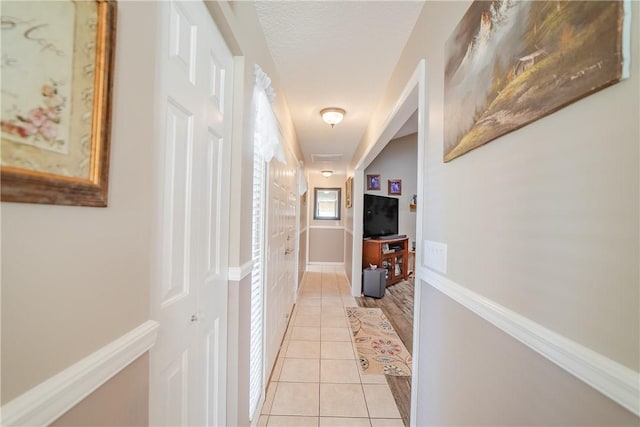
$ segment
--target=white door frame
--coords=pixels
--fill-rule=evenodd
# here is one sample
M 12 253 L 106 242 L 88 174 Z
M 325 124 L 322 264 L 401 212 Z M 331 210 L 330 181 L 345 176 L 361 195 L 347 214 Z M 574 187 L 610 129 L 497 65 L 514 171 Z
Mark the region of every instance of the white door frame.
M 365 168 L 373 161 L 417 109 L 418 113 L 417 152 L 417 171 L 416 242 L 416 254 L 422 254 L 423 230 L 423 218 L 419 215 L 423 213 L 424 190 L 424 156 L 427 125 L 426 126 L 427 112 L 426 63 L 423 58 L 419 63 L 388 116 L 376 141 L 357 163 L 354 169 L 353 212 L 352 282 L 352 296 L 361 296 L 362 252 L 362 245 L 355 242 L 362 242 L 363 236 L 363 225 L 360 219 L 363 215 L 364 175 Z M 412 374 L 410 425 L 415 426 L 416 413 L 418 400 L 419 368 L 419 331 L 421 311 L 421 297 L 422 279 L 417 274 L 414 298 L 413 345 L 412 358 L 414 362 Z M 418 274 L 421 270 L 418 263 L 420 260 L 416 256 L 414 269 Z

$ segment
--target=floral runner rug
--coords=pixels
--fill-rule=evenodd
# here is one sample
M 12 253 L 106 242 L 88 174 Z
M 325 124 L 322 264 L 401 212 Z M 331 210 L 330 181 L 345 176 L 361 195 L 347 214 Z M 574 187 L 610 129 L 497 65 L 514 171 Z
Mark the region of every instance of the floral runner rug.
M 352 332 L 362 374 L 380 374 L 398 376 L 410 376 L 412 357 L 380 308 L 353 307 L 346 307 L 349 322 Z

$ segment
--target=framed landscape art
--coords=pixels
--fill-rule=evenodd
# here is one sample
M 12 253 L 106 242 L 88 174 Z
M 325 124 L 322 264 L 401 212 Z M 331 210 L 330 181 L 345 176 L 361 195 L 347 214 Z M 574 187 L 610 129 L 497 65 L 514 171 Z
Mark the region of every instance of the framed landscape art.
M 590 94 L 628 77 L 630 1 L 523 1 L 501 0 L 497 1 L 474 1 L 445 45 L 444 132 L 444 161 L 448 162 L 496 138 L 526 125 Z
M 116 18 L 116 3 L 112 1 L 64 1 L 41 1 L 5 2 L 2 6 L 2 97 L 0 117 L 1 127 L 1 195 L 2 201 L 92 206 L 107 206 L 111 94 Z

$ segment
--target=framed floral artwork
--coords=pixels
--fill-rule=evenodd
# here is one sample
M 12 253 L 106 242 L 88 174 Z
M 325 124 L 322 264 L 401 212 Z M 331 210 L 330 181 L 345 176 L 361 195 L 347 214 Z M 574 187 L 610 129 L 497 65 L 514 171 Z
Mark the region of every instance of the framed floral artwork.
M 388 180 L 388 194 L 391 195 L 400 195 L 402 194 L 401 187 L 401 180 L 399 179 L 395 179 L 393 180 Z
M 0 115 L 1 139 L 0 171 L 1 175 L 1 197 L 3 201 L 88 206 L 107 206 L 110 137 L 111 97 L 116 18 L 116 2 L 107 0 L 87 1 L 5 2 L 2 8 L 2 94 Z
M 345 207 L 347 208 L 351 208 L 352 206 L 352 195 L 353 183 L 353 179 L 354 178 L 350 177 L 346 180 L 345 185 Z
M 380 175 L 367 175 L 367 190 L 380 190 Z

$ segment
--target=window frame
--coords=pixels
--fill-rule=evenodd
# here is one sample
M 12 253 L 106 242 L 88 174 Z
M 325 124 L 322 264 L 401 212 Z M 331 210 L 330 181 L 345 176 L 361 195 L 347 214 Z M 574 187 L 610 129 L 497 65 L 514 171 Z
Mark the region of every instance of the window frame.
M 322 188 L 324 187 L 315 187 L 314 190 L 314 214 L 313 219 L 316 220 L 333 220 L 333 221 L 341 219 L 341 187 Z M 331 217 L 327 216 L 319 216 L 318 193 L 321 191 L 335 191 L 337 196 L 336 201 L 336 215 Z

